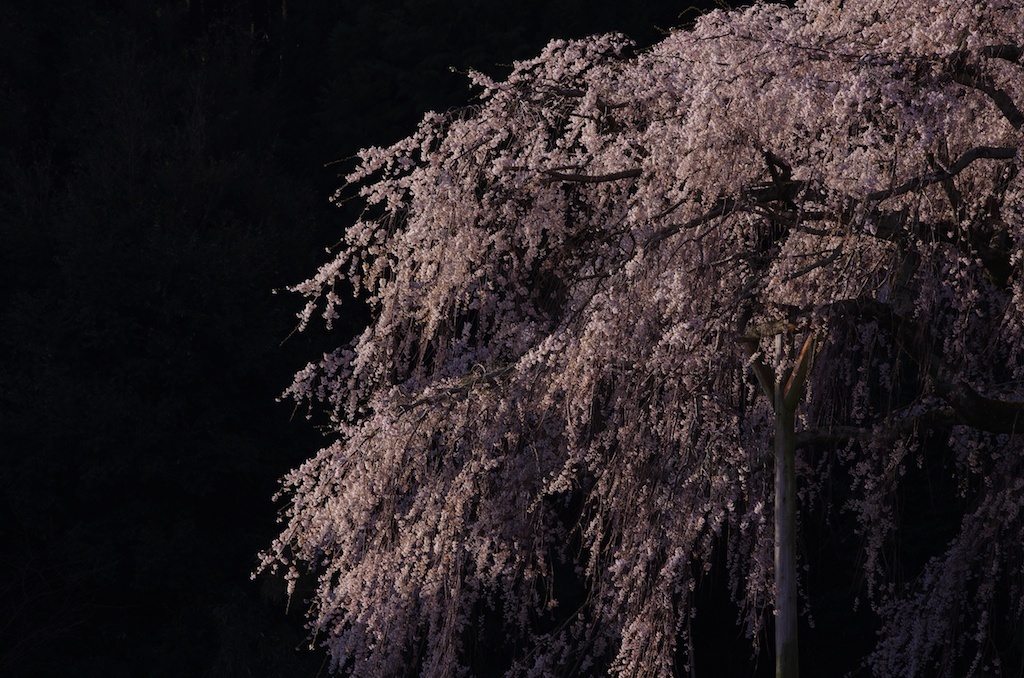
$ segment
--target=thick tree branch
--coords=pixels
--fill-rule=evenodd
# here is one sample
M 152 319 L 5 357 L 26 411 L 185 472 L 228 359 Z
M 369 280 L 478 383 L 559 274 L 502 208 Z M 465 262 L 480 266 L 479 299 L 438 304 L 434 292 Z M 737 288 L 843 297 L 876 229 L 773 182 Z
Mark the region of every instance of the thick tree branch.
M 396 398 L 396 402 L 405 411 L 413 410 L 425 404 L 434 404 L 442 402 L 448 402 L 460 399 L 479 387 L 492 387 L 498 384 L 500 380 L 514 369 L 515 364 L 506 364 L 489 370 L 479 364 L 474 366 L 470 372 L 459 379 L 442 385 L 435 386 L 432 391 L 418 397 L 407 395 Z
M 966 382 L 955 375 L 938 348 L 925 339 L 926 333 L 915 323 L 899 315 L 889 306 L 873 299 L 861 299 L 838 302 L 833 306 L 875 320 L 909 355 L 917 357 L 917 361 L 926 372 L 932 383 L 934 394 L 944 399 L 956 414 L 958 423 L 992 433 L 1024 434 L 1024 402 L 1004 401 L 984 396 Z
M 760 357 L 755 357 L 758 347 L 756 339 L 752 339 L 748 337 L 740 337 L 738 340 L 744 352 L 744 357 L 748 360 L 761 388 L 764 393 L 770 400 L 774 399 L 774 376 L 771 370 Z
M 962 72 L 953 74 L 953 79 L 959 84 L 976 89 L 987 95 L 999 109 L 1007 120 L 1015 129 L 1020 130 L 1024 127 L 1024 116 L 1008 93 L 1004 90 L 997 87 L 986 79 L 976 75 Z
M 868 194 L 865 199 L 870 202 L 877 202 L 918 190 L 932 184 L 948 180 L 956 176 L 976 160 L 981 159 L 1013 159 L 1016 155 L 1018 149 L 1011 147 L 998 147 L 981 146 L 970 149 L 963 154 L 951 165 L 947 168 L 915 177 L 894 188 L 876 191 Z
M 719 200 L 717 204 L 705 213 L 684 223 L 671 225 L 655 234 L 645 243 L 645 247 L 649 249 L 672 236 L 684 231 L 690 230 L 733 211 L 737 205 L 737 201 L 730 198 L 724 198 Z
M 712 208 L 700 215 L 683 223 L 669 225 L 651 237 L 645 244 L 648 249 L 681 232 L 691 230 L 712 220 L 729 214 L 744 206 L 756 205 L 761 206 L 781 201 L 791 201 L 805 186 L 805 182 L 795 181 L 786 181 L 782 183 L 758 184 L 742 190 L 739 199 L 731 197 L 720 198 Z
M 952 407 L 945 405 L 939 407 L 927 409 L 911 416 L 891 416 L 874 423 L 862 426 L 842 425 L 806 429 L 796 434 L 796 446 L 800 448 L 815 445 L 832 445 L 851 440 L 864 443 L 885 433 L 894 437 L 901 437 L 917 430 L 935 428 L 944 428 L 965 423 Z
M 991 99 L 1014 128 L 1020 131 L 1024 125 L 1024 115 L 1007 92 L 999 87 L 988 77 L 978 72 L 967 62 L 968 54 L 964 50 L 953 55 L 950 62 L 951 68 L 951 75 L 954 81 L 962 85 L 979 91 L 987 95 Z M 983 55 L 1016 62 L 1020 59 L 1020 48 L 1009 45 L 1001 45 L 985 48 L 980 51 Z
M 789 203 L 803 191 L 809 189 L 805 181 L 786 180 L 781 182 L 755 185 L 741 191 L 740 198 L 722 198 L 708 211 L 684 223 L 670 225 L 651 237 L 645 245 L 651 247 L 683 231 L 690 230 L 734 211 L 746 202 L 761 207 L 780 202 Z M 964 152 L 957 160 L 947 167 L 911 178 L 898 186 L 869 193 L 862 202 L 876 203 L 915 191 L 936 183 L 949 182 L 977 160 L 985 159 L 1000 160 L 1011 160 L 1016 157 L 1017 149 L 1013 147 L 979 146 Z M 583 182 L 609 181 L 636 176 L 641 171 L 637 169 L 599 176 L 564 174 L 550 170 L 545 173 L 555 179 Z M 907 219 L 907 212 L 899 211 L 876 220 L 877 236 L 892 239 Z M 839 223 L 848 223 L 852 221 L 861 201 L 851 200 L 849 206 L 833 216 Z M 830 218 L 828 213 L 806 213 L 793 216 L 822 220 Z M 781 160 L 774 159 L 778 167 L 785 167 Z
M 575 183 L 601 183 L 639 177 L 643 171 L 639 168 L 633 168 L 616 172 L 598 175 L 589 175 L 574 173 L 566 173 L 555 170 L 544 170 L 542 173 L 552 181 L 559 181 Z
M 794 411 L 802 395 L 814 357 L 817 345 L 817 338 L 816 333 L 810 332 L 807 337 L 796 360 L 795 367 L 783 385 L 782 397 L 787 408 Z
M 1005 45 L 994 45 L 983 47 L 979 52 L 984 56 L 990 58 L 997 58 L 1015 63 L 1020 63 L 1024 49 L 1016 45 L 1007 44 Z

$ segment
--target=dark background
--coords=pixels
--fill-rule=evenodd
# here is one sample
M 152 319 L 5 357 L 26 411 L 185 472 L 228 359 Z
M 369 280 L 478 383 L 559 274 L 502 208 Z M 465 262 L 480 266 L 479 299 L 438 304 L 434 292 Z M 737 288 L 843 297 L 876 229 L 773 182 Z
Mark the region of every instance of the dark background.
M 345 340 L 365 322 L 357 307 L 334 337 L 315 330 L 289 338 L 301 300 L 272 291 L 310 276 L 352 217 L 327 203 L 358 147 L 392 142 L 411 132 L 424 111 L 462 105 L 472 96 L 464 77 L 449 70 L 473 67 L 500 77 L 512 60 L 535 55 L 549 39 L 619 29 L 645 45 L 696 15 L 686 0 L 360 0 L 0 0 L 0 676 L 312 676 L 327 672 L 322 653 L 306 651 L 301 599 L 287 611 L 282 583 L 266 576 L 250 581 L 257 554 L 276 536 L 276 480 L 322 446 L 314 426 L 275 399 L 304 363 Z M 770 657 L 752 663 L 721 580 L 709 580 L 698 641 L 708 676 L 770 672 Z M 851 640 L 871 633 L 848 613 L 853 588 L 830 589 L 831 577 L 855 566 L 839 552 L 807 585 L 828 602 L 823 615 L 853 624 L 826 643 L 809 629 L 803 645 L 811 663 L 848 666 L 863 648 Z

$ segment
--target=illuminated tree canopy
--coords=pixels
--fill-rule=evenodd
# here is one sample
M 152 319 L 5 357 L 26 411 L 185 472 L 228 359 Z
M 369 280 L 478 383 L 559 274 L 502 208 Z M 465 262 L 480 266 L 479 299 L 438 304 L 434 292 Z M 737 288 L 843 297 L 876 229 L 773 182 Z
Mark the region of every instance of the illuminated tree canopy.
M 500 82 L 472 73 L 481 94 L 471 108 L 427 115 L 414 135 L 388 148 L 367 149 L 337 199 L 359 196 L 367 206 L 334 258 L 296 289 L 309 299 L 301 320 L 334 319 L 348 289 L 368 300 L 374 320 L 359 338 L 300 371 L 288 394 L 330 412 L 337 440 L 284 480 L 284 530 L 262 562 L 291 579 L 312 577 L 311 626 L 339 669 L 361 676 L 453 676 L 470 664 L 467 645 L 481 617 L 499 618 L 508 641 L 508 675 L 671 675 L 683 665 L 697 579 L 722 552 L 746 629 L 755 639 L 774 607 L 773 462 L 777 404 L 765 396 L 792 377 L 807 380 L 793 401 L 799 509 L 820 509 L 829 483 L 843 482 L 862 538 L 866 594 L 883 630 L 868 664 L 878 676 L 960 675 L 998 664 L 1002 650 L 989 642 L 995 600 L 1015 619 L 1023 617 L 1024 455 L 1024 181 L 1020 174 L 1023 9 L 1017 0 L 805 0 L 791 8 L 768 4 L 711 13 L 638 54 L 620 34 L 552 44 Z M 907 467 L 935 463 L 940 455 L 962 487 L 965 511 L 955 537 L 910 581 L 894 582 L 885 553 L 898 525 L 897 499 Z M 585 586 L 585 593 L 562 598 L 553 580 L 563 570 Z

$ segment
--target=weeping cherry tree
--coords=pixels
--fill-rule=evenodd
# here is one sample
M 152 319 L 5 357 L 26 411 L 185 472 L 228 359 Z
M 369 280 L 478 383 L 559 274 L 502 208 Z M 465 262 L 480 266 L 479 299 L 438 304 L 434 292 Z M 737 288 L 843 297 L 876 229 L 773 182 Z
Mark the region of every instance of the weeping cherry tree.
M 415 134 L 389 148 L 369 148 L 337 196 L 367 205 L 334 257 L 296 290 L 307 297 L 302 325 L 321 315 L 329 326 L 351 290 L 369 302 L 373 322 L 358 338 L 301 370 L 287 394 L 329 414 L 334 441 L 284 480 L 283 531 L 262 562 L 309 592 L 311 633 L 339 671 L 358 676 L 453 676 L 471 670 L 474 638 L 497 623 L 506 675 L 667 676 L 684 672 L 698 581 L 716 562 L 725 563 L 741 622 L 754 641 L 773 629 L 779 678 L 797 676 L 798 512 L 823 505 L 826 488 L 839 482 L 863 546 L 863 582 L 881 634 L 866 662 L 875 676 L 969 676 L 1006 661 L 992 628 L 1024 618 L 1024 181 L 1020 173 L 1024 96 L 1024 8 L 1019 0 L 797 0 L 795 8 L 766 4 L 712 13 L 639 53 L 620 34 L 554 43 L 499 82 L 474 72 L 478 98 L 467 109 L 427 114 Z M 887 552 L 899 523 L 898 499 L 907 470 L 940 458 L 963 499 L 962 520 L 913 577 L 894 578 Z

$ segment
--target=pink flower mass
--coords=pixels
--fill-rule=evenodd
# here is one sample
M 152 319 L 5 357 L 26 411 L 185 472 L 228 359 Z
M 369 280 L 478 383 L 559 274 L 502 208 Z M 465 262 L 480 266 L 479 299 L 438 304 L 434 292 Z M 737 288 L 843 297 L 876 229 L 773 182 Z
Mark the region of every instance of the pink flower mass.
M 1021 174 L 1024 8 L 1019 0 L 802 0 L 792 7 L 765 4 L 709 14 L 638 53 L 621 34 L 555 42 L 500 81 L 472 73 L 478 96 L 466 109 L 426 115 L 415 134 L 388 148 L 368 148 L 338 197 L 361 196 L 367 207 L 335 257 L 295 290 L 308 299 L 300 321 L 333 320 L 350 289 L 369 302 L 373 322 L 355 341 L 299 372 L 287 395 L 329 413 L 335 441 L 284 479 L 283 530 L 261 565 L 309 587 L 311 630 L 338 670 L 357 676 L 454 676 L 469 672 L 467 640 L 483 615 L 498 620 L 509 643 L 507 675 L 675 676 L 685 655 L 699 577 L 721 555 L 743 623 L 755 644 L 776 605 L 773 465 L 777 410 L 767 393 L 806 370 L 795 419 L 797 511 L 821 511 L 837 481 L 861 539 L 866 596 L 882 630 L 867 663 L 875 676 L 949 676 L 998 671 L 1001 650 L 990 640 L 995 607 L 1024 622 L 1024 178 Z M 908 467 L 946 463 L 965 500 L 961 524 L 914 578 L 896 578 L 886 552 L 899 524 L 899 495 Z M 586 590 L 564 597 L 553 582 L 563 570 Z

